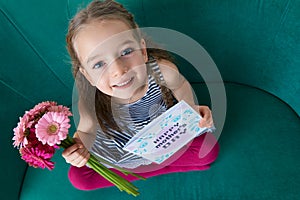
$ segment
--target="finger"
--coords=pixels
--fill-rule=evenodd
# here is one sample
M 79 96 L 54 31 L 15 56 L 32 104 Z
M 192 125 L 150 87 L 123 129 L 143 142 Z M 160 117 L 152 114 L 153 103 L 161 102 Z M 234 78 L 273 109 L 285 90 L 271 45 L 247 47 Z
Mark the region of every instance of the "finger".
M 80 163 L 76 166 L 81 167 L 85 165 L 86 165 L 86 164 L 88 161 L 90 157 L 90 155 L 88 151 L 87 151 L 85 155 L 84 154 L 84 158 L 80 161 L 82 162 L 78 162 Z
M 89 157 L 89 153 L 88 150 L 85 149 L 82 153 L 81 151 L 81 154 L 76 157 L 71 163 L 72 163 L 72 165 L 79 167 L 81 167 L 86 164 L 86 161 L 87 163 Z
M 81 161 L 81 157 L 80 157 L 79 153 L 75 153 L 77 154 L 72 154 L 71 156 L 66 159 L 66 162 L 70 164 L 75 166 Z
M 211 121 L 207 121 L 204 126 L 208 128 L 211 128 L 212 126 L 212 122 Z
M 80 156 L 84 150 L 86 148 L 78 148 L 78 149 L 69 154 L 65 154 L 64 157 L 67 163 L 72 163 L 76 158 L 80 157 Z
M 83 145 L 81 144 L 75 143 L 75 144 L 65 149 L 62 153 L 62 155 L 64 158 L 69 156 L 76 151 L 81 148 L 83 148 Z
M 71 146 L 67 148 L 63 151 L 63 155 L 68 155 L 72 153 L 78 149 L 81 148 L 85 147 L 84 146 L 80 139 L 78 138 L 74 138 L 75 144 L 74 144 Z
M 75 142 L 79 144 L 83 144 L 80 138 L 75 137 L 74 140 Z
M 199 126 L 202 127 L 211 127 L 213 123 L 213 119 L 210 117 L 211 118 L 206 119 L 208 118 L 202 118 L 199 123 Z
M 200 128 L 202 128 L 206 127 L 207 124 L 205 119 L 201 119 L 199 123 Z
M 211 113 L 210 109 L 206 106 L 200 106 L 199 111 L 200 109 L 200 113 L 203 118 L 207 120 L 208 119 L 211 117 Z
M 72 165 L 77 164 L 78 164 L 78 163 L 82 158 L 82 154 L 84 153 L 85 149 L 77 149 L 79 150 L 75 151 L 67 157 L 66 156 L 66 161 L 67 163 L 71 163 Z
M 202 128 L 204 127 L 211 128 L 213 125 L 213 120 L 211 119 L 207 120 L 203 120 L 203 119 L 199 122 L 199 126 Z

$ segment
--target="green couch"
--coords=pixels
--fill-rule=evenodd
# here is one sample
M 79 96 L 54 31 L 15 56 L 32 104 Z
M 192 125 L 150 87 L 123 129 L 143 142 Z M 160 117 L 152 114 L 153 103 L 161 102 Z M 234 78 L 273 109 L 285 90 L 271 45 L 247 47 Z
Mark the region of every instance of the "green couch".
M 0 146 L 1 169 L 0 174 L 2 183 L 0 189 L 1 199 L 37 200 L 42 199 L 144 199 L 300 199 L 300 118 L 300 1 L 280 0 L 259 1 L 247 0 L 190 0 L 186 1 L 172 0 L 120 0 L 135 16 L 141 27 L 163 27 L 179 31 L 194 39 L 206 49 L 216 64 L 224 80 L 227 99 L 227 109 L 225 125 L 219 140 L 221 150 L 217 161 L 206 171 L 171 174 L 150 178 L 145 181 L 136 181 L 135 185 L 139 187 L 141 195 L 136 198 L 130 196 L 114 187 L 88 192 L 76 190 L 69 182 L 67 176 L 69 165 L 65 163 L 59 151 L 55 156 L 56 166 L 53 171 L 37 169 L 28 166 L 21 160 L 17 150 L 13 148 L 11 138 L 19 116 L 34 105 L 44 100 L 53 100 L 68 106 L 72 106 L 72 98 L 73 79 L 71 73 L 68 54 L 65 48 L 65 37 L 68 21 L 74 14 L 79 6 L 85 6 L 89 1 L 77 0 L 54 0 L 50 1 L 28 0 L 0 0 L 0 84 L 1 94 L 0 119 L 1 123 Z M 179 59 L 179 69 L 192 84 L 200 103 L 211 104 L 206 85 L 190 64 L 183 59 Z M 71 134 L 75 130 L 73 124 Z

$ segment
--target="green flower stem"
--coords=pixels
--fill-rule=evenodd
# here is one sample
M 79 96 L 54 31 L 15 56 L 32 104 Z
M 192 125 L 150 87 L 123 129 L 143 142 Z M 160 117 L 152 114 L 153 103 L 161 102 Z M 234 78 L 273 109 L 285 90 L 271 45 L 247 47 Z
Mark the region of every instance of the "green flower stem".
M 103 166 L 100 166 L 93 162 L 88 162 L 89 164 L 92 168 L 93 169 L 97 172 L 103 176 L 109 181 L 113 183 L 116 183 L 116 181 L 113 176 L 105 171 L 102 167 Z M 123 188 L 118 185 L 117 186 L 119 188 Z
M 92 162 L 90 163 L 92 168 L 99 173 L 100 173 L 109 181 L 115 184 L 119 189 L 123 190 L 124 189 L 122 181 L 118 182 L 117 177 L 114 177 L 114 174 L 112 174 L 106 171 L 103 167 L 98 165 L 95 163 Z M 117 184 L 115 183 L 117 183 L 119 184 Z
M 59 146 L 65 149 L 69 146 L 63 141 L 61 141 L 61 144 Z
M 90 158 L 97 162 L 100 161 L 100 162 L 108 165 L 122 172 L 123 174 L 127 175 L 129 174 L 138 178 L 142 180 L 146 180 L 147 179 L 139 175 L 132 172 L 126 170 L 107 161 L 101 158 L 97 157 L 97 158 L 93 155 L 91 154 Z
M 67 138 L 64 140 L 66 143 L 67 144 L 70 146 L 74 144 L 75 144 L 74 139 L 68 135 L 67 134 Z
M 121 191 L 125 191 L 129 194 L 131 194 L 135 196 L 139 195 L 138 188 L 133 185 L 132 183 L 115 173 L 105 166 L 102 164 L 106 164 L 116 169 L 126 175 L 130 174 L 131 175 L 143 180 L 145 180 L 145 178 L 139 175 L 121 168 L 121 167 L 116 166 L 101 158 L 96 157 L 92 154 L 90 154 L 90 157 L 87 163 L 90 167 L 104 178 L 112 183 Z M 61 141 L 60 147 L 67 148 L 71 146 L 75 143 L 74 139 L 68 135 L 67 134 L 67 138 L 65 140 Z
M 107 168 L 96 160 L 92 155 L 90 159 L 92 164 L 93 162 L 94 164 L 99 165 L 109 172 L 110 173 L 111 173 L 120 180 L 128 185 L 133 186 L 132 184 L 125 179 L 121 177 L 117 174 L 116 174 L 112 171 Z
M 95 163 L 94 161 L 90 160 L 90 162 L 88 162 L 92 168 L 106 179 L 111 182 L 119 188 L 119 190 L 123 191 L 123 190 L 127 192 L 129 194 L 133 194 L 131 195 L 135 196 L 139 195 L 139 192 L 138 192 L 136 187 L 125 179 L 124 179 L 110 170 L 109 170 L 104 166 L 99 163 Z

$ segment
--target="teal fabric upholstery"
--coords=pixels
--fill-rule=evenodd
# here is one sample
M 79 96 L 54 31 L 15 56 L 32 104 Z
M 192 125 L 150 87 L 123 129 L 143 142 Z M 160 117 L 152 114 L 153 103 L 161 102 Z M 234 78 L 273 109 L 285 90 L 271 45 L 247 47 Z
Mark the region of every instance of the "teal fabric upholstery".
M 225 126 L 220 137 L 221 153 L 216 161 L 208 171 L 169 174 L 151 178 L 145 181 L 135 181 L 142 194 L 136 199 L 300 199 L 300 193 L 300 162 L 298 158 L 300 151 L 300 102 L 300 1 L 294 0 L 255 1 L 217 0 L 182 1 L 166 0 L 118 0 L 135 15 L 137 21 L 141 27 L 162 27 L 176 30 L 191 37 L 204 47 L 214 60 L 225 83 L 227 99 L 227 110 Z M 44 100 L 53 100 L 68 106 L 72 106 L 72 95 L 73 81 L 68 55 L 65 48 L 65 37 L 68 21 L 75 13 L 79 7 L 84 7 L 90 0 L 60 0 L 46 1 L 30 0 L 26 1 L 0 0 L 0 88 L 1 94 L 0 105 L 2 132 L 0 136 L 0 151 L 1 165 L 0 176 L 3 183 L 0 189 L 1 199 L 94 199 L 98 198 L 113 199 L 134 199 L 125 193 L 119 193 L 116 187 L 87 192 L 75 190 L 67 178 L 68 165 L 64 161 L 59 151 L 55 156 L 56 166 L 52 172 L 28 167 L 20 158 L 17 150 L 13 148 L 11 138 L 19 116 L 34 105 Z M 201 77 L 186 60 L 179 58 L 178 66 L 183 75 L 191 82 L 200 103 L 210 105 L 210 97 Z M 70 133 L 74 133 L 74 124 Z
M 140 188 L 141 195 L 136 198 L 120 192 L 114 187 L 93 191 L 85 192 L 74 189 L 67 179 L 68 166 L 60 155 L 56 156 L 57 167 L 52 172 L 29 168 L 27 171 L 20 198 L 26 200 L 37 199 L 78 199 L 96 199 L 100 198 L 111 199 L 140 199 L 144 200 L 161 199 L 280 199 L 296 199 L 299 195 L 299 170 L 300 164 L 298 159 L 300 151 L 299 144 L 300 140 L 299 136 L 300 124 L 295 113 L 278 99 L 267 93 L 250 87 L 233 84 L 226 84 L 226 90 L 228 97 L 228 109 L 226 125 L 220 139 L 221 152 L 216 162 L 206 171 L 170 174 L 150 178 L 145 181 L 135 181 L 135 185 Z M 205 93 L 206 89 L 200 84 L 195 84 L 195 91 Z M 257 105 L 266 101 L 266 105 L 257 110 Z M 34 189 L 37 188 L 39 192 Z

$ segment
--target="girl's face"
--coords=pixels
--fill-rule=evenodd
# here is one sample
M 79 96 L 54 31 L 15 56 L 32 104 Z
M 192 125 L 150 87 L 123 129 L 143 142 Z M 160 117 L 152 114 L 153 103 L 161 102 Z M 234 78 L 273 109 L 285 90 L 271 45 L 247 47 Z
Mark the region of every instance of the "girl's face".
M 148 77 L 145 63 L 147 59 L 145 40 L 137 41 L 134 37 L 133 31 L 123 22 L 119 20 L 103 20 L 92 22 L 81 29 L 74 41 L 74 46 L 77 54 L 82 66 L 80 71 L 92 85 L 97 87 L 101 91 L 106 94 L 116 98 L 117 101 L 127 103 L 135 101 L 142 97 L 147 89 Z

